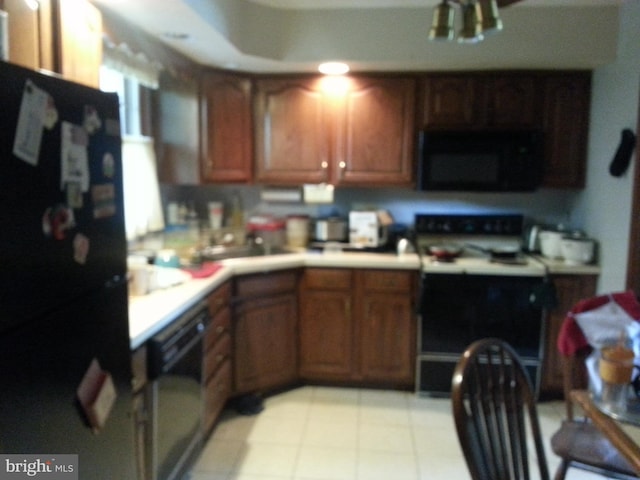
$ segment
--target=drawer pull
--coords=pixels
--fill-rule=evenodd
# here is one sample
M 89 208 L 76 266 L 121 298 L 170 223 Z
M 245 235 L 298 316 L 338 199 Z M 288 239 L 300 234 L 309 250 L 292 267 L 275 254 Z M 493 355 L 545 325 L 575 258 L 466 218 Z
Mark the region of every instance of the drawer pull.
M 220 325 L 221 326 L 217 326 L 215 331 L 216 331 L 217 334 L 220 334 L 224 332 L 225 331 L 225 327 Z

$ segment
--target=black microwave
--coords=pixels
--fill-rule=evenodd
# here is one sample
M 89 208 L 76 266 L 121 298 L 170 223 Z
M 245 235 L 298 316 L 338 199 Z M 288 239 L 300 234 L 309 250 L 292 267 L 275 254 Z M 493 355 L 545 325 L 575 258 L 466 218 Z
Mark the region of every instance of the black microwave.
M 432 191 L 468 191 L 501 192 L 534 191 L 541 185 L 543 172 L 543 144 L 542 131 L 426 131 L 420 133 L 419 146 L 418 178 L 417 185 L 419 190 Z

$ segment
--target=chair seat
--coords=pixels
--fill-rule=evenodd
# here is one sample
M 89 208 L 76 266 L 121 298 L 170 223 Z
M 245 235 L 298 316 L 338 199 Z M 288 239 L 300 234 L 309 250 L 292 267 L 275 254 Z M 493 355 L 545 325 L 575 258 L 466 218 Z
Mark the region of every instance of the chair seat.
M 565 420 L 558 431 L 551 437 L 551 446 L 554 453 L 564 459 L 608 470 L 613 470 L 632 477 L 637 476 L 629 464 L 612 444 L 599 431 L 592 423 L 584 421 L 569 421 Z

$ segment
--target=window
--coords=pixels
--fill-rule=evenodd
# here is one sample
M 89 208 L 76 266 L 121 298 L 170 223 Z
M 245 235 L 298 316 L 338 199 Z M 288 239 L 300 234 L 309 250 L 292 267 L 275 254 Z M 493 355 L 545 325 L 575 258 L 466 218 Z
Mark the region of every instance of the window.
M 116 92 L 120 100 L 120 111 L 122 142 L 122 153 L 125 214 L 125 222 L 128 241 L 137 240 L 151 232 L 155 232 L 165 229 L 157 175 L 154 145 L 152 137 L 142 135 L 143 128 L 142 121 L 141 94 L 146 87 L 141 86 L 137 79 L 103 64 L 100 74 L 100 87 L 104 91 Z

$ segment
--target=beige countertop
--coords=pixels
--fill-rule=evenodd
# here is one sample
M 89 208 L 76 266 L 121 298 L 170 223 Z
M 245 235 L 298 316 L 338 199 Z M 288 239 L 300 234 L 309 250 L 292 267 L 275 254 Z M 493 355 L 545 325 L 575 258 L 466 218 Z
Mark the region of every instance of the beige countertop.
M 299 253 L 230 259 L 221 261 L 222 267 L 210 277 L 202 279 L 193 279 L 182 284 L 153 292 L 143 296 L 131 296 L 129 300 L 129 324 L 131 349 L 135 350 L 149 338 L 159 332 L 186 310 L 205 298 L 217 287 L 233 276 L 293 268 L 312 267 L 362 268 L 403 269 L 418 271 L 422 266 L 417 254 L 405 254 L 400 256 L 392 254 L 342 252 L 338 253 L 305 252 Z M 600 270 L 597 265 L 577 266 L 568 265 L 561 261 L 550 260 L 537 257 L 547 266 L 550 274 L 598 274 Z M 446 273 L 453 267 L 425 264 L 424 271 L 441 271 Z

